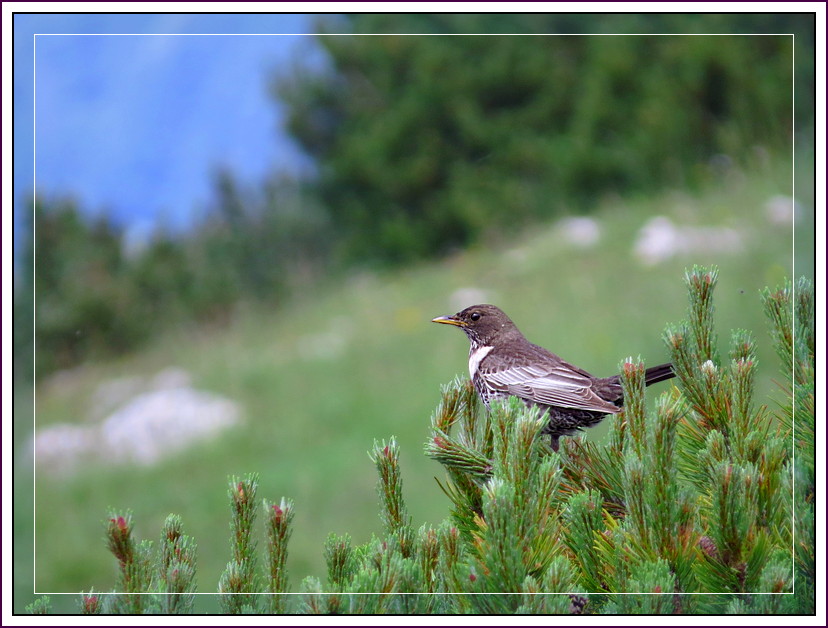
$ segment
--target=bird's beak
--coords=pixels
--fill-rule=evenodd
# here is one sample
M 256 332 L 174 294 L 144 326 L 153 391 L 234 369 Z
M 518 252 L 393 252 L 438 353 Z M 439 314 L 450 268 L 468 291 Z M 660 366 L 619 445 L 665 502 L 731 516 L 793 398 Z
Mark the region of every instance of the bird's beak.
M 452 316 L 441 316 L 433 319 L 432 318 L 432 322 L 452 325 L 460 327 L 466 326 L 464 322 Z

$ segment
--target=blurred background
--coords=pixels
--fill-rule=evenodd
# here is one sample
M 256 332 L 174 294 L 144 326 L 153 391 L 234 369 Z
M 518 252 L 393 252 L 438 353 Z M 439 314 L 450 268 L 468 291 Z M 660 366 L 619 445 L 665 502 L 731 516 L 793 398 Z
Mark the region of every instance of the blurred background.
M 198 591 L 213 592 L 230 555 L 227 476 L 259 472 L 261 497 L 295 499 L 297 515 L 288 563 L 294 591 L 306 575 L 324 576 L 323 543 L 328 533 L 347 534 L 361 544 L 380 531 L 374 468 L 366 453 L 374 441 L 396 436 L 401 445 L 404 489 L 415 527 L 448 517 L 448 502 L 435 482 L 442 469 L 421 453 L 442 385 L 466 372 L 468 341 L 457 331 L 429 324 L 430 319 L 478 302 L 497 303 L 531 339 L 597 375 L 611 375 L 625 357 L 641 355 L 650 365 L 667 359 L 663 329 L 686 316 L 683 270 L 694 264 L 718 264 L 717 325 L 724 357 L 732 328 L 751 329 L 759 343 L 758 403 L 773 404 L 780 375 L 757 294 L 761 288 L 814 272 L 814 18 L 809 15 L 88 15 L 15 15 L 14 555 L 16 612 L 41 592 L 106 591 L 114 586 L 116 566 L 102 538 L 109 507 L 134 510 L 138 536 L 157 541 L 165 515 L 177 512 L 198 544 Z M 55 610 L 77 611 L 77 596 L 52 596 Z M 202 610 L 218 609 L 211 598 L 201 598 Z M 599 425 L 586 438 L 603 438 Z M 497 33 L 558 34 L 533 37 Z

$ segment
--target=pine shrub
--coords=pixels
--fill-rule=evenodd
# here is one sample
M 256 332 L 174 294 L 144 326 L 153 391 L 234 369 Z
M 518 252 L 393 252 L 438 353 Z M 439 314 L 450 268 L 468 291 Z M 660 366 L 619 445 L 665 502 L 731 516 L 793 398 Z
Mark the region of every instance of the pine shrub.
M 624 412 L 607 418 L 610 433 L 603 444 L 579 437 L 562 439 L 560 452 L 553 452 L 542 433 L 544 418 L 515 399 L 494 403 L 490 412 L 481 407 L 470 381 L 459 379 L 444 387 L 424 453 L 444 466 L 446 478 L 438 484 L 452 502 L 450 516 L 438 526 L 414 528 L 402 494 L 399 447 L 395 439 L 375 443 L 369 454 L 377 469 L 383 535 L 356 546 L 349 536 L 330 535 L 324 542 L 327 578 L 306 577 L 291 597 L 285 563 L 295 505 L 289 500 L 263 503 L 268 546 L 263 571 L 258 567 L 256 545 L 251 536 L 257 511 L 257 475 L 230 479 L 231 557 L 217 587 L 224 613 L 394 614 L 475 613 L 813 614 L 815 608 L 814 305 L 812 286 L 805 280 L 760 294 L 787 384 L 781 408 L 755 404 L 753 389 L 756 366 L 756 341 L 744 330 L 733 331 L 727 356 L 718 354 L 713 299 L 718 270 L 695 267 L 685 274 L 689 295 L 688 319 L 667 327 L 664 337 L 677 373 L 675 385 L 656 399 L 652 413 L 645 409 L 644 363 L 630 357 L 620 364 L 625 403 Z M 116 593 L 83 593 L 80 603 L 82 613 L 192 613 L 197 547 L 175 514 L 166 519 L 157 552 L 150 542 L 134 540 L 132 513 L 113 511 L 105 523 L 108 546 L 119 563 Z M 30 613 L 49 613 L 48 597 L 26 607 Z

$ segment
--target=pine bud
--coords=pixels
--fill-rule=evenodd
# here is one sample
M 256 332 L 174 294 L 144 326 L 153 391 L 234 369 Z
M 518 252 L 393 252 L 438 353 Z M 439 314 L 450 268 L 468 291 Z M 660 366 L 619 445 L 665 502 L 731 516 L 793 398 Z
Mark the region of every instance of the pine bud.
M 273 504 L 272 507 L 273 515 L 272 513 L 273 521 L 277 525 L 281 523 L 284 512 L 282 508 L 277 504 Z
M 93 595 L 84 595 L 82 598 L 83 607 L 82 608 L 82 614 L 97 614 L 101 612 L 100 603 L 100 597 Z
M 701 536 L 698 542 L 698 547 L 709 557 L 717 560 L 719 556 L 718 551 L 714 542 L 710 537 L 706 536 Z

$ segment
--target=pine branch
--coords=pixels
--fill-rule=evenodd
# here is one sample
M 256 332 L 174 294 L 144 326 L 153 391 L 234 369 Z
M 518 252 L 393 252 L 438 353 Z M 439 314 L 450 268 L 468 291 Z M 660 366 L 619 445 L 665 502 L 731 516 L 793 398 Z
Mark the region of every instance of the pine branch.
M 294 515 L 294 505 L 292 500 L 282 498 L 279 504 L 271 503 L 264 499 L 263 506 L 267 516 L 267 525 L 268 555 L 267 559 L 268 571 L 267 577 L 268 583 L 268 591 L 273 594 L 270 598 L 270 612 L 276 614 L 285 613 L 287 596 L 281 595 L 287 591 L 288 580 L 286 563 L 288 551 L 287 547 L 292 531 L 292 522 Z
M 375 463 L 380 477 L 377 489 L 380 496 L 382 507 L 381 515 L 386 527 L 387 533 L 397 535 L 400 543 L 400 547 L 404 557 L 408 558 L 413 553 L 413 531 L 410 518 L 402 496 L 402 482 L 399 464 L 399 446 L 393 436 L 387 445 L 384 440 L 380 445 L 375 441 L 373 451 L 369 453 L 371 460 Z
M 161 609 L 164 614 L 187 614 L 193 612 L 194 596 L 196 585 L 195 577 L 196 571 L 196 544 L 192 539 L 183 533 L 183 525 L 181 519 L 178 515 L 171 514 L 165 520 L 160 540 L 161 556 L 160 564 L 161 570 L 160 577 L 163 591 L 166 595 L 161 596 Z
M 111 511 L 106 527 L 106 536 L 109 549 L 119 562 L 119 578 L 116 587 L 120 594 L 112 598 L 113 612 L 133 614 L 140 614 L 146 612 L 149 601 L 147 597 L 135 594 L 149 591 L 152 580 L 151 567 L 151 542 L 147 541 L 136 543 L 132 536 L 133 528 L 132 511 L 123 512 Z
M 256 611 L 256 596 L 251 594 L 259 590 L 255 567 L 255 542 L 250 538 L 256 513 L 255 509 L 258 474 L 247 474 L 243 479 L 230 477 L 228 493 L 231 504 L 231 536 L 230 540 L 232 559 L 227 565 L 219 581 L 219 600 L 224 612 L 230 614 L 238 614 Z
M 100 596 L 95 594 L 94 589 L 92 588 L 87 592 L 82 592 L 81 596 L 80 609 L 81 614 L 88 615 L 94 615 L 101 614 L 103 607 L 102 601 Z

